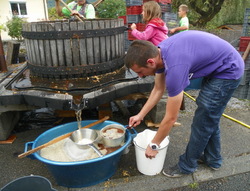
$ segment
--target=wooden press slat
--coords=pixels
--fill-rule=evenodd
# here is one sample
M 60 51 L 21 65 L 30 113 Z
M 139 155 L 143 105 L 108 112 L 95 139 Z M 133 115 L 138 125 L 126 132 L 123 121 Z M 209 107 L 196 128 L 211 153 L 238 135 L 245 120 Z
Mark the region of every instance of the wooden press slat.
M 78 38 L 74 38 L 72 39 L 71 40 L 71 49 L 73 57 L 73 66 L 79 66 L 80 64 L 80 44 L 79 46 L 80 39 Z M 70 29 L 71 31 L 75 31 L 79 29 L 77 27 L 77 23 L 75 20 L 74 22 L 70 22 Z
M 33 60 L 31 59 L 32 57 L 30 44 L 30 40 L 29 39 L 25 39 L 25 41 L 27 52 L 28 61 L 30 62 Z M 22 25 L 22 30 L 25 31 L 29 31 L 28 24 L 29 23 L 26 23 Z
M 111 38 L 111 59 L 112 59 L 116 58 L 115 45 L 115 35 L 112 35 Z M 114 28 L 115 26 L 115 21 L 113 20 L 111 20 L 111 26 L 109 27 Z
M 102 63 L 107 61 L 106 56 L 106 42 L 105 37 L 100 37 L 100 62 Z M 105 24 L 103 20 L 101 20 L 100 19 L 99 24 L 100 29 L 104 29 L 105 28 Z
M 79 65 L 84 66 L 86 66 L 88 61 L 87 60 L 87 53 L 86 49 L 87 50 L 86 40 L 87 39 L 84 38 L 80 39 L 80 62 L 81 64 Z M 85 22 L 78 22 L 78 29 L 79 31 L 84 30 L 85 30 Z
M 52 66 L 52 57 L 51 52 L 50 48 L 51 49 L 50 45 L 50 41 L 48 40 L 44 40 L 45 52 L 46 66 Z M 48 31 L 51 26 L 49 25 L 51 24 L 45 24 L 44 26 L 44 30 L 47 30 Z
M 44 45 L 44 41 L 42 40 L 38 40 L 38 42 L 39 46 L 38 46 L 40 54 L 40 59 L 41 57 L 40 64 L 42 66 L 46 66 L 45 56 Z M 37 30 L 38 32 L 42 32 L 43 30 L 42 25 L 41 23 L 37 23 Z
M 66 61 L 65 66 L 72 66 L 73 61 L 72 56 L 71 46 L 71 42 L 70 39 L 65 39 L 64 42 L 64 46 Z M 68 31 L 70 30 L 69 23 L 64 22 L 63 25 L 63 29 L 64 31 Z
M 106 54 L 107 52 L 106 56 L 107 54 L 106 60 L 109 61 L 111 60 L 111 36 L 107 36 L 105 37 L 106 39 Z M 111 21 L 109 20 L 105 20 L 105 26 L 106 28 L 110 28 L 111 26 Z
M 87 51 L 88 65 L 93 64 L 94 64 L 94 55 L 93 48 L 94 50 L 93 43 L 93 38 L 87 38 L 87 44 L 86 42 L 87 46 Z M 86 27 L 87 31 L 88 29 L 92 29 L 92 22 L 90 21 L 86 21 Z
M 35 65 L 39 65 L 40 59 L 39 47 L 38 40 L 33 40 L 33 49 L 35 57 L 35 60 L 33 60 L 33 64 Z M 37 31 L 36 27 L 36 23 L 31 23 L 31 28 L 32 32 L 36 32 Z
M 94 37 L 93 40 L 93 46 L 94 58 L 94 62 L 95 64 L 100 63 L 100 46 L 99 37 Z M 98 21 L 94 20 L 93 22 L 92 20 L 92 29 L 99 29 L 99 25 Z
M 64 48 L 64 44 L 62 39 L 57 39 L 56 42 L 58 57 L 58 66 L 65 66 L 65 57 Z M 55 22 L 55 30 L 58 31 L 62 31 L 62 22 Z
M 56 40 L 50 40 L 50 47 L 52 59 L 52 65 L 53 67 L 57 67 L 59 65 L 58 62 L 59 62 L 58 60 L 57 47 Z M 51 23 L 51 27 L 49 27 L 49 31 L 55 31 L 55 23 Z

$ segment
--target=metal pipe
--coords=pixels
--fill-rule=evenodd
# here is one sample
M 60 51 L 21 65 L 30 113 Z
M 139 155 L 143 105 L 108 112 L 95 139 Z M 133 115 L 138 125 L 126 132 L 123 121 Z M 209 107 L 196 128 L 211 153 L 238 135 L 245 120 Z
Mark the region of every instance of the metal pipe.
M 248 128 L 250 128 L 250 126 L 245 123 L 238 120 L 223 113 L 222 116 L 226 117 L 227 118 L 240 124 Z M 185 92 L 184 93 L 185 95 L 194 101 L 196 101 L 196 99 L 192 97 L 192 96 Z

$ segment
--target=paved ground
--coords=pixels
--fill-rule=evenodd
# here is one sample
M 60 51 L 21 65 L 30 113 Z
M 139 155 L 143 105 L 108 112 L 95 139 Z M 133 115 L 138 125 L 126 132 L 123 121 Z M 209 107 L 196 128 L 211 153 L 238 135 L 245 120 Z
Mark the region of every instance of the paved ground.
M 0 188 L 14 179 L 33 174 L 43 176 L 50 180 L 54 188 L 60 191 L 82 191 L 86 190 L 90 191 L 99 190 L 138 190 L 136 191 L 146 190 L 165 191 L 171 189 L 176 189 L 185 186 L 194 186 L 198 183 L 201 186 L 203 182 L 216 180 L 218 179 L 249 172 L 250 170 L 250 151 L 249 147 L 250 141 L 250 129 L 236 122 L 222 116 L 221 123 L 222 155 L 224 159 L 223 167 L 218 171 L 213 171 L 203 165 L 199 166 L 198 171 L 191 175 L 175 179 L 171 179 L 159 174 L 155 176 L 149 176 L 143 175 L 137 170 L 135 158 L 134 146 L 131 146 L 129 153 L 121 157 L 116 173 L 109 180 L 93 186 L 84 188 L 67 188 L 58 186 L 54 178 L 50 173 L 46 166 L 41 162 L 37 160 L 32 160 L 28 158 L 18 159 L 17 155 L 23 152 L 25 143 L 34 140 L 42 133 L 49 128 L 43 128 L 23 131 L 15 133 L 17 137 L 13 144 L 4 145 L 0 145 Z M 186 111 L 181 111 L 178 121 L 183 125 L 173 128 L 170 135 L 170 143 L 168 149 L 164 166 L 165 168 L 173 165 L 177 162 L 179 155 L 183 153 L 189 138 L 190 128 L 195 107 L 195 103 L 188 98 L 185 98 Z M 245 100 L 240 100 L 232 98 L 225 112 L 228 115 L 236 119 L 249 125 L 250 123 L 250 102 Z M 123 116 L 120 111 L 114 113 L 113 120 L 126 125 L 129 118 Z M 132 115 L 137 112 L 140 104 L 135 104 L 130 110 Z M 136 130 L 140 132 L 147 128 L 143 122 Z M 197 91 L 189 91 L 190 95 L 197 96 Z M 156 130 L 154 127 L 152 130 Z

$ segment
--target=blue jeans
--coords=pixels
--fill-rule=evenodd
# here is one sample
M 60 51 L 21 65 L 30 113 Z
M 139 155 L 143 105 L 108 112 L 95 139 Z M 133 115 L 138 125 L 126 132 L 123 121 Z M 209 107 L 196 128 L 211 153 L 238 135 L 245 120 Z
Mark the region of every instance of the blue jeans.
M 181 172 L 187 174 L 191 173 L 195 171 L 197 167 L 197 161 L 204 153 L 204 158 L 207 165 L 211 167 L 218 168 L 222 165 L 222 157 L 220 153 L 221 149 L 220 138 L 220 125 L 219 127 L 220 119 L 226 106 L 232 95 L 234 91 L 238 86 L 241 80 L 234 80 L 214 79 L 204 78 L 202 84 L 200 92 L 198 97 L 196 101 L 198 107 L 196 109 L 191 128 L 191 133 L 189 142 L 187 146 L 184 154 L 180 156 L 178 164 Z

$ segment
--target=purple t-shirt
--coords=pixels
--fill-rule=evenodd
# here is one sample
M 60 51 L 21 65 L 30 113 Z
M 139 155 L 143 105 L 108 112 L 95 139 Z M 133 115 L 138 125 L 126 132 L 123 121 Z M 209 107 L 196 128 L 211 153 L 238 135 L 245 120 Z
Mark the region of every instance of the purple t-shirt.
M 177 34 L 161 42 L 158 46 L 161 50 L 161 55 L 165 66 L 164 73 L 165 71 L 167 91 L 170 97 L 178 95 L 182 91 L 190 84 L 189 80 L 202 77 L 207 77 L 223 79 L 239 79 L 242 75 L 244 71 L 244 62 L 240 55 L 232 45 L 220 38 L 216 36 L 206 32 L 199 31 L 189 30 Z M 160 70 L 156 72 L 158 73 L 164 72 Z

